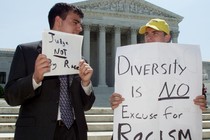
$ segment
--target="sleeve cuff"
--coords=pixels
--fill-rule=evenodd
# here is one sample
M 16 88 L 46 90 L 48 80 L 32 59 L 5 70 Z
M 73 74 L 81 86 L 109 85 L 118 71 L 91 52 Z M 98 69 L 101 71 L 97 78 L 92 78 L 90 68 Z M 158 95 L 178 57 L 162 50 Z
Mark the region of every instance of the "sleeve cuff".
M 81 85 L 86 94 L 89 96 L 93 90 L 92 89 L 92 82 L 90 82 L 88 86 L 83 86 L 81 82 Z
M 35 90 L 42 85 L 42 83 L 41 81 L 38 85 L 36 82 L 34 78 L 32 78 L 32 82 L 34 90 Z

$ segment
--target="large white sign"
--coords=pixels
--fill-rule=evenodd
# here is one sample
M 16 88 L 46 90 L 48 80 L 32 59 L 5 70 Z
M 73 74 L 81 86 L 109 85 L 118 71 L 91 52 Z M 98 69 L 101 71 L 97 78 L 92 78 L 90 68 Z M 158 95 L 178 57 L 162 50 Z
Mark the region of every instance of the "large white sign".
M 202 112 L 198 105 L 194 105 L 193 99 L 198 95 L 201 94 L 202 84 L 202 63 L 199 46 L 193 45 L 186 45 L 170 43 L 148 43 L 144 44 L 139 44 L 120 47 L 117 48 L 116 56 L 115 75 L 115 92 L 121 94 L 125 99 L 121 105 L 114 110 L 114 140 L 202 140 Z
M 51 71 L 47 73 L 45 73 L 45 76 L 57 75 L 76 74 L 78 73 L 78 66 L 79 62 L 81 59 L 81 50 L 82 46 L 83 36 L 79 35 L 72 34 L 60 32 L 52 30 L 47 30 L 43 32 L 42 43 L 42 53 L 46 55 L 51 61 Z

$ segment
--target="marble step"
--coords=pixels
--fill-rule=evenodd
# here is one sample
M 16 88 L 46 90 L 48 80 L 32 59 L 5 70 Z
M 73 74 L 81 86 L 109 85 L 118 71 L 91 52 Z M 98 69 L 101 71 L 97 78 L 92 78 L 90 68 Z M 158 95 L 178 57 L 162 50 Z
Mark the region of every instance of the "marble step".
M 88 135 L 88 140 L 108 140 L 111 138 L 113 127 L 113 110 L 110 108 L 98 107 L 94 107 L 89 111 L 85 112 L 89 130 Z M 2 101 L 0 101 L 0 140 L 13 140 L 16 118 L 17 120 L 19 110 L 19 106 L 15 107 L 13 107 L 9 106 Z M 203 111 L 202 115 L 203 117 L 203 140 L 206 139 L 210 140 L 210 109 L 206 109 L 208 110 Z
M 0 123 L 12 123 L 16 122 L 17 118 L 18 118 L 18 115 L 16 114 L 0 114 Z
M 98 132 L 109 131 L 113 131 L 113 122 L 87 122 L 88 126 L 89 132 Z M 0 123 L 0 133 L 13 133 L 15 130 L 15 123 Z M 203 121 L 203 129 L 207 130 L 209 129 L 210 131 L 210 121 Z
M 107 131 L 112 131 L 113 129 L 113 122 L 92 122 L 94 123 L 87 122 L 88 128 L 88 130 L 91 132 L 95 132 L 93 131 L 97 132 L 98 130 L 98 132 Z M 15 130 L 15 123 L 0 123 L 0 133 L 13 133 Z
M 206 121 L 202 121 L 203 130 L 204 129 L 210 129 L 210 121 L 208 120 Z
M 204 129 L 202 130 L 203 140 L 210 140 L 210 129 Z
M 85 112 L 85 114 L 113 114 L 113 110 L 111 108 L 105 107 L 94 107 L 90 110 Z M 20 108 L 18 105 L 17 107 L 5 106 L 7 107 L 3 106 L 5 107 L 0 106 L 0 114 L 18 114 L 19 112 L 19 108 Z
M 90 110 L 85 112 L 85 114 L 113 114 L 113 110 L 109 107 L 92 107 Z
M 85 112 L 86 115 L 96 114 L 101 115 L 105 115 L 103 114 L 109 115 L 113 115 L 113 110 L 111 108 L 105 107 L 106 108 L 102 107 L 94 107 L 90 110 Z M 6 114 L 7 115 L 15 114 L 14 115 L 19 113 L 19 107 L 11 107 L 9 106 L 5 107 L 1 107 L 0 105 L 0 114 L 2 115 Z M 207 120 L 209 119 L 210 121 L 210 109 L 205 110 L 207 111 L 203 111 L 202 115 L 203 119 L 203 120 Z
M 105 122 L 113 122 L 113 115 L 109 115 L 103 114 L 105 115 L 86 115 L 86 118 L 87 122 L 91 123 L 92 121 L 92 123 L 96 122 L 94 123 Z M 1 115 L 0 116 L 0 123 L 15 123 L 18 116 L 17 114 L 12 114 L 8 115 L 5 114 Z M 208 129 L 206 128 L 210 128 L 210 115 L 204 115 L 202 123 L 203 124 L 203 128 Z
M 113 133 L 114 132 L 88 132 L 88 140 L 110 140 Z M 14 140 L 14 133 L 0 133 L 0 140 Z M 204 129 L 203 132 L 203 139 L 201 140 L 210 140 L 210 129 Z
M 10 106 L 4 107 L 0 106 L 0 114 L 18 114 L 19 112 L 19 107 L 8 107 Z
M 107 114 L 109 115 L 105 114 L 99 115 L 96 114 L 96 115 L 87 114 L 85 115 L 87 122 L 113 122 L 113 115 L 111 114 Z M 18 115 L 16 114 L 0 114 L 0 123 L 7 123 L 5 122 L 11 123 L 16 122 L 16 121 L 18 117 Z
M 202 119 L 205 120 L 210 120 L 210 113 L 208 114 L 203 113 L 202 115 Z
M 6 102 L 4 98 L 0 98 L 0 106 L 3 107 L 9 106 Z
M 205 108 L 207 109 L 203 111 L 202 114 L 210 114 L 210 108 Z
M 94 107 L 90 110 L 85 112 L 85 114 L 113 114 L 113 110 L 109 107 Z M 19 106 L 15 107 L 7 106 L 0 106 L 0 114 L 18 114 L 19 112 L 19 108 L 20 108 Z M 207 108 L 206 110 L 202 112 L 202 115 L 210 115 L 210 108 Z
M 87 114 L 85 115 L 86 117 L 87 122 L 113 122 L 113 114 L 99 114 L 101 115 L 95 114 Z M 0 114 L 0 123 L 3 122 L 16 122 L 16 120 L 18 116 L 17 114 Z M 210 114 L 203 114 L 202 117 L 203 117 L 203 121 L 207 121 L 209 120 L 210 122 Z
M 88 140 L 110 140 L 113 132 L 88 132 Z M 14 133 L 0 133 L 0 140 L 14 140 Z

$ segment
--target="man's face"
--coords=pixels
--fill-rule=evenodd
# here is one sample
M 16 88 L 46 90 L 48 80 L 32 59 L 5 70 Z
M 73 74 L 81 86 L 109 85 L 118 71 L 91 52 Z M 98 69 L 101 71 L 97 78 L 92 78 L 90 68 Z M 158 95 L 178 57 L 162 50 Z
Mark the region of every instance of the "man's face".
M 170 35 L 166 35 L 164 32 L 155 30 L 155 29 L 148 27 L 147 26 L 146 31 L 144 35 L 145 43 L 154 42 L 167 42 L 165 43 L 169 42 L 170 38 Z
M 58 15 L 55 20 L 55 24 L 53 29 L 59 31 L 67 33 L 75 34 L 79 34 L 82 30 L 82 19 L 78 16 L 80 15 L 74 14 L 76 13 L 69 12 L 65 20 L 61 19 Z

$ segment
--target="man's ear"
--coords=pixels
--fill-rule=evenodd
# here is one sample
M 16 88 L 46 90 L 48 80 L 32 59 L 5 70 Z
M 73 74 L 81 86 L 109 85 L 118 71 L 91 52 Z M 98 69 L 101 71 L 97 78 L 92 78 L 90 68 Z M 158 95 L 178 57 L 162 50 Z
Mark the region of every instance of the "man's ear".
M 169 34 L 165 35 L 165 42 L 171 42 L 171 36 L 172 35 Z
M 58 15 L 57 17 L 56 15 L 54 25 L 54 29 L 59 29 L 61 27 L 62 21 L 61 23 L 61 19 Z

